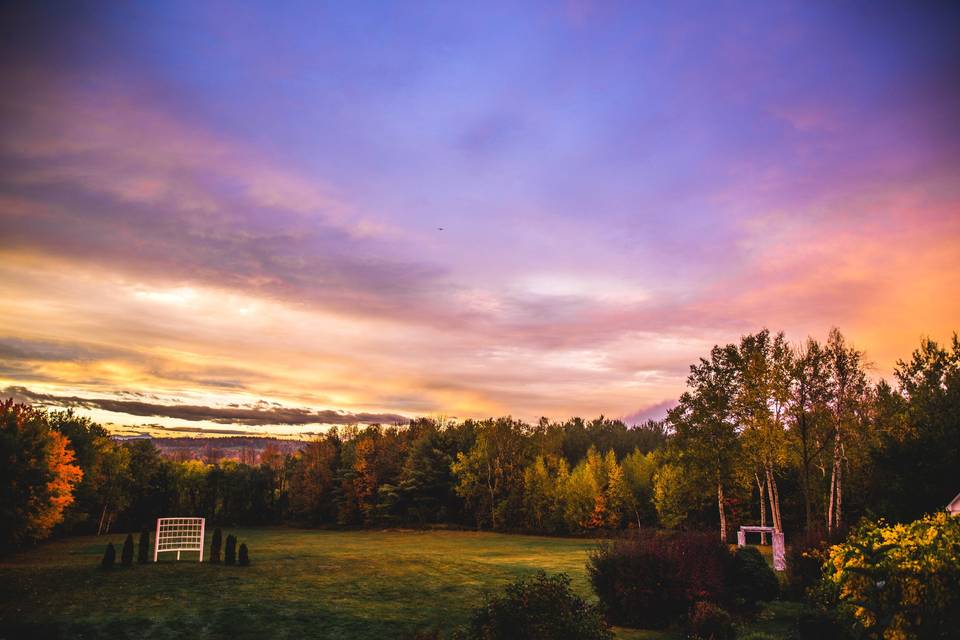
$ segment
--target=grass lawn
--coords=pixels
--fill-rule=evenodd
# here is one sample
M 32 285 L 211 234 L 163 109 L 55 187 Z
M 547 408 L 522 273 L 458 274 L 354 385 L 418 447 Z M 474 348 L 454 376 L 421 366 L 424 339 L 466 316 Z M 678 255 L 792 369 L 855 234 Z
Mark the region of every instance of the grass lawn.
M 594 543 L 582 540 L 453 531 L 330 531 L 266 528 L 229 530 L 250 547 L 252 566 L 245 568 L 173 560 L 170 554 L 159 563 L 104 572 L 97 567 L 107 541 L 113 541 L 119 553 L 125 536 L 84 537 L 52 542 L 0 561 L 0 640 L 29 634 L 35 639 L 60 633 L 63 637 L 158 638 L 293 638 L 358 639 L 395 638 L 430 628 L 447 629 L 465 622 L 485 591 L 496 590 L 515 577 L 541 569 L 570 574 L 575 589 L 587 597 L 591 593 L 585 570 L 586 555 Z M 793 612 L 789 603 L 777 604 L 755 626 L 775 636 L 786 635 Z M 676 634 L 618 630 L 618 638 L 668 639 Z

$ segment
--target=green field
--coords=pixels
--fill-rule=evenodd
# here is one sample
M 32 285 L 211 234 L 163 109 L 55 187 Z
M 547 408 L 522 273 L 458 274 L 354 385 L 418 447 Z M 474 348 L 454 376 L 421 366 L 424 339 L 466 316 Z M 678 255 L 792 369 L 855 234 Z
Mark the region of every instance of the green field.
M 419 630 L 444 629 L 466 622 L 485 591 L 496 590 L 515 577 L 541 569 L 570 574 L 575 590 L 590 597 L 585 563 L 592 541 L 457 531 L 328 531 L 269 528 L 229 530 L 250 547 L 252 566 L 244 568 L 183 561 L 115 568 L 111 573 L 97 568 L 107 540 L 115 543 L 119 552 L 124 536 L 86 537 L 51 542 L 0 561 L 0 638 L 60 635 L 64 637 L 157 638 L 401 638 Z M 774 606 L 755 627 L 779 635 L 790 612 Z M 618 630 L 621 638 L 669 638 L 671 634 Z

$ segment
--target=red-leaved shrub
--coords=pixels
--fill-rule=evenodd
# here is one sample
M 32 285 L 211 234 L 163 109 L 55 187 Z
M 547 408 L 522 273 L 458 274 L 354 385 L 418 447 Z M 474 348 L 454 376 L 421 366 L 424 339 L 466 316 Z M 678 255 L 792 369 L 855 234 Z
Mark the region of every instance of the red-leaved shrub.
M 611 622 L 621 626 L 648 628 L 663 628 L 684 616 L 696 601 L 726 603 L 729 598 L 727 587 L 732 565 L 731 556 L 726 547 L 712 534 L 686 532 L 668 533 L 646 530 L 602 545 L 589 557 L 588 570 L 594 589 L 604 606 Z

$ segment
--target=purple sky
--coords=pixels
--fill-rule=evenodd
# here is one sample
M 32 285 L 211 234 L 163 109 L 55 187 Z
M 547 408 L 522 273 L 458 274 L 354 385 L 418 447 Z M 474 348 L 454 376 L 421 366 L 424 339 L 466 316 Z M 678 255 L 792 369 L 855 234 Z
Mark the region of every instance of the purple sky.
M 206 426 L 225 423 L 282 429 L 396 415 L 647 416 L 680 394 L 688 365 L 714 345 L 768 325 L 797 341 L 837 325 L 868 353 L 882 377 L 926 335 L 944 340 L 960 323 L 960 9 L 948 3 L 483 3 L 135 3 L 5 4 L 0 20 L 0 241 L 0 387 L 37 402 L 73 403 L 106 422 Z M 278 408 L 275 418 L 227 410 L 266 411 L 260 401 Z

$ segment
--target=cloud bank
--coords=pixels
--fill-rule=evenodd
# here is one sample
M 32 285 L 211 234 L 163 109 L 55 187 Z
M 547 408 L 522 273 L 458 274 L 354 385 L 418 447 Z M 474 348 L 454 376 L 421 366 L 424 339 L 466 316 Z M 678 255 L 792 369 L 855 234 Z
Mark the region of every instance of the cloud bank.
M 0 385 L 78 402 L 77 407 L 134 423 L 142 417 L 245 425 L 438 414 L 464 417 L 634 415 L 637 407 L 663 408 L 681 393 L 689 364 L 716 344 L 768 325 L 798 341 L 838 326 L 869 354 L 883 376 L 926 335 L 944 339 L 960 317 L 960 190 L 960 85 L 956 8 L 878 8 L 867 22 L 850 7 L 760 6 L 739 11 L 625 6 L 574 14 L 515 6 L 465 15 L 453 7 L 305 9 L 303 16 L 235 6 L 229 16 L 187 2 L 47 11 L 34 4 L 5 5 L 0 60 Z M 261 399 L 304 410 L 254 407 Z

